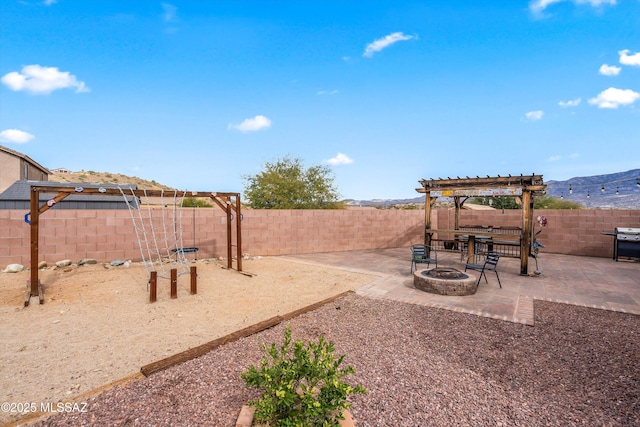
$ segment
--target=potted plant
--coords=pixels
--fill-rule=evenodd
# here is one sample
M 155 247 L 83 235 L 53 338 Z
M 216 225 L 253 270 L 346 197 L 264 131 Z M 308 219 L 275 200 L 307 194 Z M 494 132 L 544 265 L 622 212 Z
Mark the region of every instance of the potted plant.
M 347 398 L 352 393 L 367 393 L 361 385 L 352 386 L 342 380 L 345 376 L 356 373 L 352 366 L 341 367 L 345 355 L 336 356 L 334 352 L 335 348 L 332 342 L 327 342 L 322 335 L 317 342 L 292 341 L 291 327 L 286 327 L 283 344 L 279 348 L 275 344 L 263 345 L 264 356 L 258 367 L 252 365 L 241 375 L 246 385 L 264 390 L 259 398 L 248 403 L 255 408 L 254 419 L 265 426 L 311 426 L 338 427 L 344 418 L 343 412 L 351 408 Z

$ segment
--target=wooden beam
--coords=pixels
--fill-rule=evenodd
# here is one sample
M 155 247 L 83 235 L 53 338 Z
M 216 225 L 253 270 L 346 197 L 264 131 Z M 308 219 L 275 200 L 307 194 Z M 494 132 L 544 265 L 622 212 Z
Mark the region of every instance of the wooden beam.
M 72 193 L 62 192 L 57 195 L 53 198 L 46 202 L 46 203 L 39 207 L 39 213 L 43 213 L 45 212 L 52 207 L 57 203 L 63 200 L 71 194 Z
M 493 185 L 516 184 L 526 185 L 541 184 L 543 179 L 542 175 L 534 175 L 507 176 L 507 177 L 498 176 L 494 177 L 487 176 L 482 178 L 478 177 L 474 178 L 460 178 L 438 179 L 437 180 L 431 179 L 429 180 L 423 179 L 419 181 L 423 187 L 428 187 L 435 188 L 445 186 L 459 186 L 463 187 L 473 185 L 489 184 Z
M 289 320 L 300 315 L 318 308 L 324 305 L 335 301 L 354 292 L 352 291 L 346 291 L 305 307 L 285 314 L 281 316 L 279 315 L 227 335 L 209 342 L 147 365 L 141 367 L 142 374 L 148 377 L 150 375 L 176 365 L 203 355 L 220 346 L 257 333 L 275 326 L 284 321 Z
M 108 187 L 100 187 L 99 184 L 91 184 L 93 187 L 63 186 L 32 186 L 32 188 L 43 193 L 55 193 L 66 192 L 70 194 L 83 195 L 116 195 L 121 196 L 123 191 L 127 196 L 131 196 L 144 197 L 142 196 L 155 197 L 165 196 L 169 193 L 177 192 L 178 193 L 183 193 L 187 196 L 205 198 L 209 197 L 213 198 L 217 196 L 222 197 L 234 197 L 240 193 L 230 192 L 206 192 L 179 190 L 148 190 L 132 189 L 124 186 L 120 188 Z

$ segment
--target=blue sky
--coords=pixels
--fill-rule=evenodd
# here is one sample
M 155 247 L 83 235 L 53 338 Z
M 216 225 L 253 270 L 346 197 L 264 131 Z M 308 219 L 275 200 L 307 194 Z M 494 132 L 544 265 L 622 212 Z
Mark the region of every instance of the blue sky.
M 640 0 L 358 1 L 299 1 L 3 0 L 0 16 L 0 144 L 24 153 L 50 169 L 61 167 L 133 175 L 182 189 L 206 191 L 243 191 L 243 176 L 259 173 L 264 163 L 288 156 L 302 159 L 308 165 L 328 164 L 342 198 L 362 199 L 415 197 L 420 178 L 538 173 L 551 180 L 624 171 L 640 167 Z

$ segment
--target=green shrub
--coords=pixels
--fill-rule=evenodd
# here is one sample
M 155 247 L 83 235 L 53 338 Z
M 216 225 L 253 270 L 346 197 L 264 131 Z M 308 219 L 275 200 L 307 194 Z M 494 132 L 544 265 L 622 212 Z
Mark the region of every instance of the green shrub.
M 192 197 L 185 197 L 182 203 L 182 207 L 212 207 L 212 205 L 205 199 L 196 198 Z
M 582 209 L 585 207 L 577 202 L 561 199 L 551 196 L 545 196 L 536 199 L 534 205 L 534 209 Z
M 338 427 L 343 411 L 350 408 L 350 403 L 346 400 L 349 394 L 367 392 L 361 385 L 353 386 L 341 381 L 344 376 L 356 373 L 352 366 L 340 368 L 345 355 L 337 357 L 333 354 L 335 349 L 333 343 L 325 341 L 322 335 L 317 343 L 298 341 L 292 343 L 291 329 L 287 326 L 283 343 L 279 348 L 274 344 L 262 346 L 266 355 L 262 359 L 259 368 L 253 365 L 242 374 L 242 378 L 248 386 L 264 389 L 260 398 L 248 403 L 256 407 L 255 419 L 269 426 L 304 427 L 320 426 L 327 427 Z

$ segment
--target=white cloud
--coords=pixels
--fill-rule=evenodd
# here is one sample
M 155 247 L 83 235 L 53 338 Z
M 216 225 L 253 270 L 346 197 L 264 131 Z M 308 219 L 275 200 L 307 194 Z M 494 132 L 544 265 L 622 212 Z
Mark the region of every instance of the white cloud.
M 57 3 L 58 0 L 44 0 L 43 3 L 44 5 L 49 6 L 53 4 Z
M 619 62 L 624 65 L 635 66 L 640 66 L 640 52 L 637 52 L 631 55 L 629 55 L 630 50 L 623 50 L 618 52 L 619 56 Z
M 640 98 L 640 93 L 634 91 L 629 89 L 624 90 L 611 87 L 601 92 L 597 97 L 588 100 L 589 104 L 598 106 L 598 108 L 615 109 L 622 105 L 623 106 L 632 104 Z
M 578 106 L 581 102 L 581 98 L 577 98 L 577 99 L 566 101 L 559 101 L 558 105 L 561 107 L 565 108 L 570 107 L 574 107 Z
M 338 152 L 336 156 L 332 158 L 327 160 L 327 163 L 333 166 L 344 165 L 353 163 L 353 160 L 346 155 L 342 153 Z
M 382 50 L 399 41 L 403 41 L 413 39 L 415 36 L 406 35 L 401 32 L 397 32 L 388 35 L 382 38 L 378 39 L 371 43 L 367 45 L 363 54 L 364 57 L 372 57 L 374 53 Z
M 537 14 L 538 14 L 545 10 L 549 5 L 560 2 L 564 1 L 566 0 L 534 0 L 529 3 L 529 8 L 532 13 Z
M 621 67 L 614 66 L 610 66 L 606 64 L 604 64 L 600 67 L 599 72 L 601 75 L 610 76 L 616 76 L 620 73 L 621 69 Z
M 177 7 L 171 4 L 163 2 L 161 5 L 164 12 L 162 16 L 163 16 L 163 20 L 166 22 L 175 22 L 177 18 Z
M 575 159 L 581 156 L 580 155 L 580 154 L 576 152 L 572 153 L 568 156 L 571 159 Z
M 544 112 L 541 110 L 537 110 L 535 111 L 531 111 L 526 113 L 525 116 L 527 120 L 532 121 L 537 121 L 543 118 Z
M 577 5 L 587 4 L 593 7 L 599 7 L 603 5 L 616 5 L 617 0 L 532 0 L 529 4 L 529 10 L 534 14 L 541 14 L 545 9 L 551 5 L 558 3 L 569 1 Z
M 16 129 L 7 129 L 0 132 L 0 142 L 15 143 L 25 143 L 35 138 L 34 135 L 27 132 Z
M 241 123 L 237 125 L 229 124 L 228 128 L 238 130 L 244 133 L 262 130 L 270 127 L 272 123 L 270 119 L 262 115 L 258 115 L 254 117 L 246 119 Z
M 48 94 L 57 89 L 75 88 L 76 93 L 91 91 L 84 83 L 68 72 L 62 72 L 56 67 L 45 67 L 36 64 L 24 66 L 20 72 L 12 72 L 8 73 L 2 77 L 1 81 L 12 90 L 16 91 L 20 91 L 24 90 L 34 94 Z
M 554 162 L 558 161 L 562 159 L 562 156 L 558 155 L 555 155 L 550 157 L 546 160 L 549 162 Z
M 338 90 L 333 90 L 329 91 L 323 90 L 319 90 L 318 92 L 317 90 L 317 95 L 334 95 L 338 93 Z

